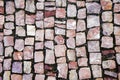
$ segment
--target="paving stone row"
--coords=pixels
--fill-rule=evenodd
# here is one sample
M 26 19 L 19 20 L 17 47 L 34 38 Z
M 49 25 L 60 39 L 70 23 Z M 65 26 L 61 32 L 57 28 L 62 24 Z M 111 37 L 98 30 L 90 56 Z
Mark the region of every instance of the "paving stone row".
M 0 80 L 120 80 L 120 12 L 120 0 L 0 0 Z

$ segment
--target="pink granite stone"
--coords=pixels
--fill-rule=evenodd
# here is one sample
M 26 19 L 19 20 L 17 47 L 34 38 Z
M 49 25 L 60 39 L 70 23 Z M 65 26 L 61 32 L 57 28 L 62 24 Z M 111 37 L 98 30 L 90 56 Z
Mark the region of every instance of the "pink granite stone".
M 44 60 L 43 51 L 36 51 L 34 54 L 34 61 L 37 62 L 42 62 Z
M 22 75 L 16 74 L 11 74 L 11 80 L 22 80 Z
M 58 57 L 65 56 L 66 50 L 66 46 L 64 45 L 56 45 L 55 48 L 55 56 Z
M 54 39 L 57 44 L 64 44 L 64 38 L 60 35 L 57 36 L 56 35 Z
M 65 8 L 56 8 L 56 18 L 65 18 L 66 14 Z
M 15 40 L 15 44 L 14 48 L 19 51 L 22 51 L 24 48 L 24 40 L 22 39 L 17 39 Z
M 5 36 L 4 39 L 4 45 L 7 46 L 13 46 L 14 44 L 14 40 L 13 36 Z
M 38 63 L 34 64 L 34 69 L 35 73 L 43 74 L 44 72 L 44 64 L 42 63 Z
M 67 42 L 67 47 L 69 48 L 73 48 L 74 50 L 75 46 L 75 39 L 73 38 L 68 38 L 66 42 Z
M 79 58 L 78 61 L 78 65 L 81 66 L 88 66 L 88 59 L 86 58 Z
M 13 57 L 14 60 L 22 60 L 23 58 L 23 52 L 14 52 Z
M 83 47 L 77 47 L 76 50 L 76 56 L 79 57 L 86 57 L 86 50 L 85 46 L 81 46 Z
M 83 67 L 85 68 L 80 68 L 79 73 L 79 78 L 80 80 L 83 79 L 87 79 L 91 78 L 91 72 L 89 67 Z

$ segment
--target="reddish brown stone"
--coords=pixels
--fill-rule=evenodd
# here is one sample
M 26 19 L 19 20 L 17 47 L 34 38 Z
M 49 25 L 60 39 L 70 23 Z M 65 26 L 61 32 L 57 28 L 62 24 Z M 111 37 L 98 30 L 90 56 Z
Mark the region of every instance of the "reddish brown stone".
M 120 19 L 119 21 L 120 17 L 120 14 L 114 14 L 114 23 L 118 25 L 120 25 Z
M 69 69 L 77 69 L 77 62 L 69 62 Z
M 45 17 L 50 17 L 55 15 L 55 11 L 54 10 L 52 11 L 45 11 Z
M 22 80 L 22 75 L 16 74 L 12 74 L 11 76 L 11 80 Z
M 120 12 L 120 4 L 115 4 L 114 7 L 114 12 Z
M 25 17 L 26 23 L 27 24 L 34 24 L 35 22 L 35 15 L 30 15 L 26 14 L 26 19 Z
M 103 50 L 102 53 L 103 55 L 114 54 L 116 52 L 113 50 Z
M 22 60 L 23 56 L 23 53 L 21 52 L 14 52 L 13 57 L 14 60 Z
M 111 10 L 112 8 L 112 1 L 110 0 L 99 0 L 101 1 L 101 5 L 103 10 Z
M 4 7 L 0 7 L 0 14 L 4 14 Z

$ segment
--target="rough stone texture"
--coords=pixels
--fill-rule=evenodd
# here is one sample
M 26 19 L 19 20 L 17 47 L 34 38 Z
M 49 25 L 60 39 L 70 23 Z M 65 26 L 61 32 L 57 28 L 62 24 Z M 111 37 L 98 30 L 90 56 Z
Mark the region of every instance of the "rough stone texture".
M 87 13 L 94 13 L 99 14 L 101 9 L 101 8 L 100 4 L 99 4 L 95 2 L 91 3 L 86 3 L 87 11 Z
M 92 74 L 93 72 L 93 77 L 96 78 L 98 77 L 102 77 L 102 71 L 101 66 L 96 65 L 92 65 L 92 72 L 93 70 Z
M 58 77 L 61 77 L 66 79 L 67 77 L 67 75 L 68 67 L 66 63 L 62 63 L 64 64 L 58 64 L 57 68 L 59 72 Z
M 100 45 L 99 41 L 88 41 L 88 51 L 91 52 L 99 52 L 100 50 L 99 43 Z
M 24 48 L 24 40 L 22 39 L 16 39 L 15 42 L 15 47 L 14 48 L 19 51 L 22 51 Z
M 54 51 L 52 50 L 46 50 L 45 63 L 48 64 L 55 64 L 55 60 Z
M 79 79 L 86 79 L 91 78 L 91 75 L 90 68 L 86 67 L 84 68 L 80 68 L 79 73 Z
M 81 19 L 85 19 L 86 17 L 86 8 L 82 8 L 84 9 L 79 9 L 78 11 L 77 18 Z
M 113 32 L 113 24 L 111 23 L 104 23 L 102 26 L 104 36 L 105 35 L 111 35 Z M 108 27 L 109 27 L 109 28 L 108 29 Z
M 55 48 L 55 56 L 58 57 L 65 56 L 66 48 L 66 46 L 64 45 L 56 45 Z
M 102 64 L 102 65 L 104 69 L 108 68 L 111 69 L 115 69 L 116 67 L 115 61 L 113 60 L 105 60 L 107 61 L 103 61 Z
M 0 0 L 0 80 L 120 80 L 120 0 Z
M 118 25 L 120 25 L 120 20 L 119 22 L 120 14 L 114 14 L 114 23 Z
M 67 11 L 67 16 L 70 17 L 75 17 L 77 12 L 76 7 L 76 6 L 72 4 L 68 4 Z
M 16 20 L 15 18 L 16 21 L 16 24 L 19 25 L 24 26 L 25 24 L 24 20 L 25 21 L 24 19 L 25 15 L 25 11 L 21 10 L 15 13 Z
M 89 40 L 93 40 L 101 38 L 100 37 L 100 27 L 97 27 L 93 28 L 89 29 L 89 30 L 87 34 L 87 39 Z
M 89 56 L 90 60 L 90 64 L 101 64 L 101 53 L 90 53 L 90 58 Z
M 76 36 L 76 45 L 78 46 L 86 43 L 86 37 L 84 32 L 79 32 L 81 33 L 77 33 Z
M 112 37 L 108 37 L 104 36 L 103 38 L 102 36 L 102 42 L 101 47 L 108 48 L 112 48 L 113 46 L 113 38 Z
M 99 16 L 98 16 L 91 15 L 87 16 L 87 28 L 95 27 L 96 26 L 100 26 L 100 23 Z
M 111 22 L 112 20 L 112 12 L 110 11 L 106 11 L 102 13 L 102 20 L 105 22 Z

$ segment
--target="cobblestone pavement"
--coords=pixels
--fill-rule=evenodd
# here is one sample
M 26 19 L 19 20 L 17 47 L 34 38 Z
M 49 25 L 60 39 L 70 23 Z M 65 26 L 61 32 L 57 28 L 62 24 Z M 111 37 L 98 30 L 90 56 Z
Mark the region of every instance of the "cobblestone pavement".
M 0 0 L 0 80 L 120 80 L 120 0 Z

